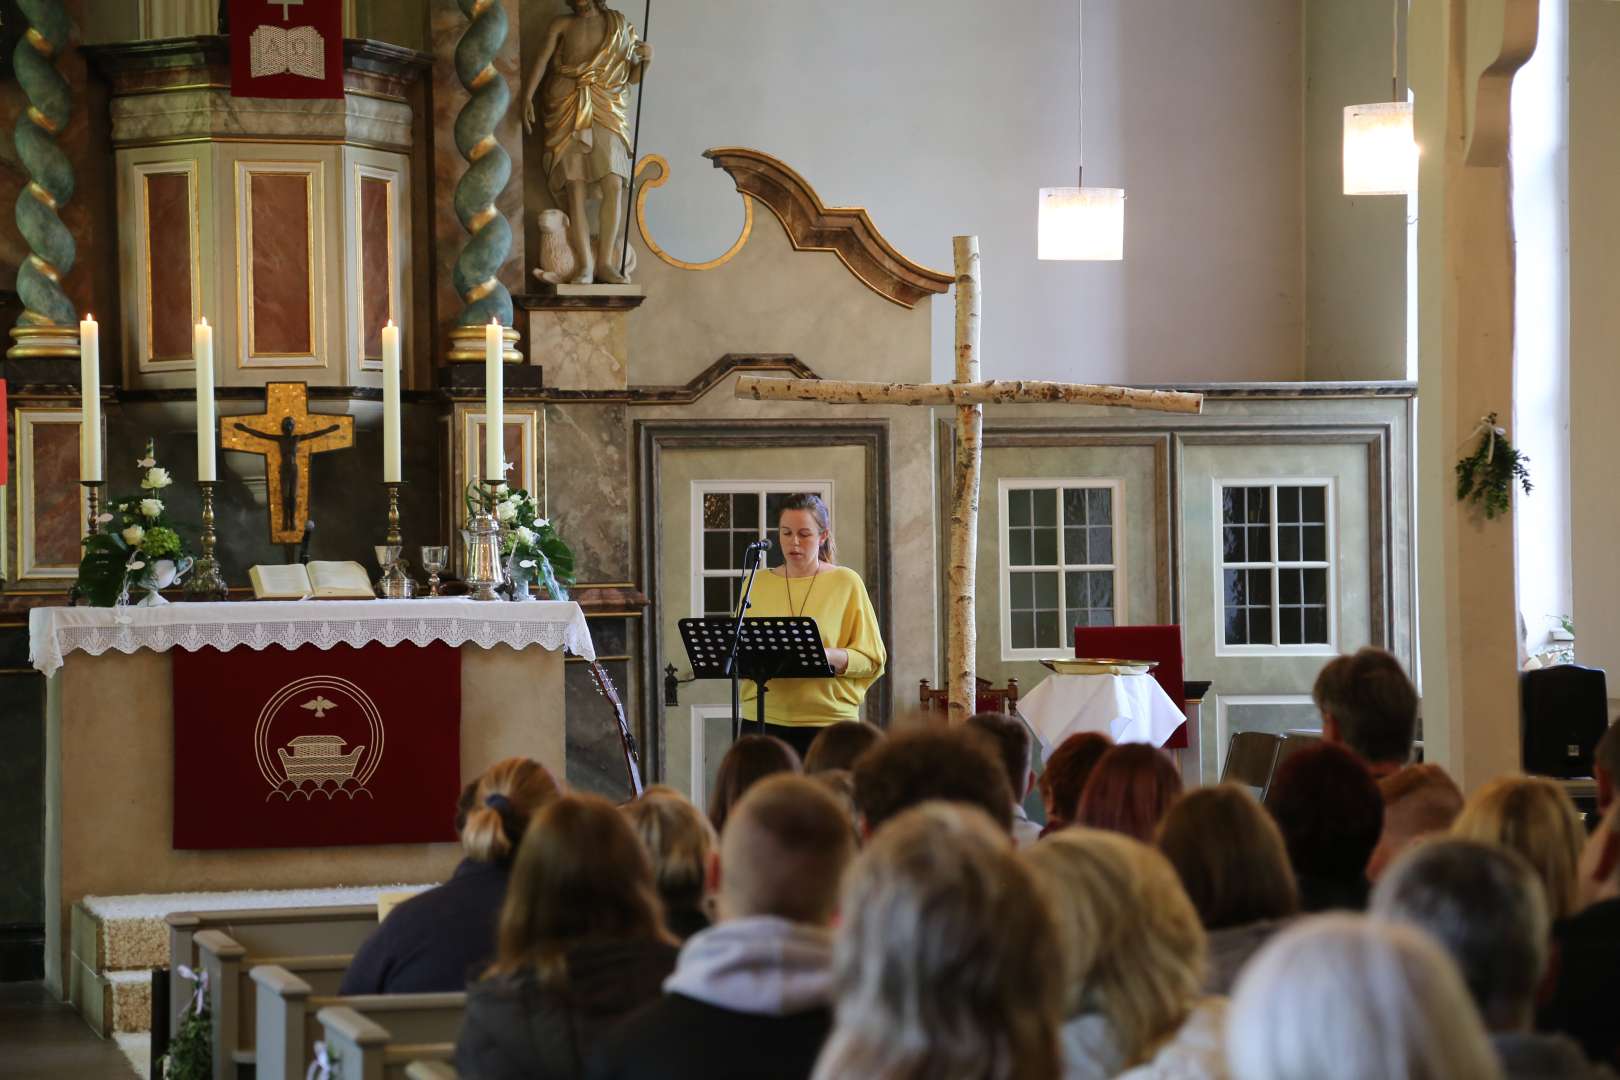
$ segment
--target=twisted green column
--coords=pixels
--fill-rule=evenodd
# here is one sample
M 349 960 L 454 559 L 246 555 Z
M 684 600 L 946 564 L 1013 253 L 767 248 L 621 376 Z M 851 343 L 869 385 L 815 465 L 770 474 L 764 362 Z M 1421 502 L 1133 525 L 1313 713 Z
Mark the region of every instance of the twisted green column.
M 459 219 L 471 237 L 456 260 L 452 283 L 465 304 L 458 321 L 462 326 L 482 326 L 495 317 L 506 327 L 513 324 L 513 305 L 509 291 L 497 278 L 510 251 L 513 240 L 510 225 L 494 204 L 511 176 L 511 158 L 496 140 L 494 130 L 509 108 L 510 91 L 493 64 L 508 34 L 508 18 L 500 0 L 458 0 L 461 11 L 470 21 L 455 50 L 455 71 L 471 96 L 458 115 L 453 130 L 457 149 L 470 165 L 455 188 L 453 203 Z
M 57 212 L 72 196 L 75 184 L 71 163 L 55 140 L 69 120 L 72 102 L 67 82 L 54 65 L 67 43 L 71 26 L 60 0 L 17 0 L 28 27 L 14 50 L 14 68 L 28 104 L 16 122 L 14 140 L 19 158 L 30 179 L 16 201 L 15 220 L 31 252 L 18 271 L 17 288 L 25 309 L 12 333 L 17 340 L 8 356 L 71 355 L 77 352 L 78 315 L 60 283 L 74 263 L 77 245 Z

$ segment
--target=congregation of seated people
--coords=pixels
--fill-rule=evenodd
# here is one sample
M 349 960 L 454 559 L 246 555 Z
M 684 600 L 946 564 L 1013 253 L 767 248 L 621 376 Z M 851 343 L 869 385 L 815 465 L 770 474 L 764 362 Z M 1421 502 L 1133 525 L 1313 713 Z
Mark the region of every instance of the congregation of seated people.
M 463 793 L 458 818 L 465 858 L 450 881 L 399 906 L 355 957 L 343 993 L 466 990 L 468 1002 L 453 1060 L 459 1077 L 683 1080 L 763 1077 L 826 1080 L 1088 1080 L 1105 1077 L 1268 1080 L 1615 1078 L 1620 1067 L 1620 800 L 1620 727 L 1597 748 L 1598 821 L 1589 833 L 1564 787 L 1543 777 L 1502 776 L 1465 797 L 1441 767 L 1413 761 L 1419 699 L 1395 658 L 1370 648 L 1328 663 L 1314 687 L 1323 740 L 1282 760 L 1261 798 L 1235 783 L 1188 788 L 1164 751 L 1084 732 L 1036 754 L 1030 731 L 1017 716 L 983 713 L 958 726 L 915 724 L 891 733 L 861 722 L 826 728 L 804 756 L 769 735 L 744 735 L 726 752 L 701 810 L 672 788 L 655 787 L 624 805 L 564 790 L 534 761 L 501 761 Z

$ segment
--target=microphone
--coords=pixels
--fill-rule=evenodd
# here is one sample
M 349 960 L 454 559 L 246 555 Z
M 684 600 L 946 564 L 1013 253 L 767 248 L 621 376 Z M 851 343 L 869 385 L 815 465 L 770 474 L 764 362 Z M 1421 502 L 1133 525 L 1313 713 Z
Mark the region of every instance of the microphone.
M 771 545 L 771 540 L 763 538 L 750 544 L 747 550 L 752 551 L 761 551 L 768 550 Z

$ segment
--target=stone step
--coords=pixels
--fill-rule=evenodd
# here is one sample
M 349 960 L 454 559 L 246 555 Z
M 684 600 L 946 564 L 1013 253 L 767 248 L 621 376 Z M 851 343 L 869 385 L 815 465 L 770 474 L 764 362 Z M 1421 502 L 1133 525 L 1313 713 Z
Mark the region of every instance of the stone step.
M 149 1032 L 151 1024 L 151 972 L 147 971 L 93 972 L 75 957 L 70 975 L 70 999 L 91 1029 L 105 1039 L 119 1033 Z

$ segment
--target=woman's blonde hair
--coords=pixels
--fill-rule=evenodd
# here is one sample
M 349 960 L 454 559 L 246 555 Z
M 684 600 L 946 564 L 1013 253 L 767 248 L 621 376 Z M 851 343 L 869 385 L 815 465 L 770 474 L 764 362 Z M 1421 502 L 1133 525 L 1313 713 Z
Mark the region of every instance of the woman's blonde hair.
M 566 952 L 573 947 L 592 943 L 635 940 L 675 942 L 665 928 L 648 855 L 616 806 L 597 796 L 575 795 L 556 798 L 533 818 L 515 859 L 498 926 L 496 959 L 489 973 L 508 976 L 531 970 L 548 986 L 567 982 Z
M 1066 965 L 1068 1014 L 1099 1013 L 1111 1023 L 1127 1063 L 1145 1061 L 1161 1041 L 1178 1030 L 1202 995 L 1208 939 L 1172 865 L 1160 852 L 1122 834 L 1076 826 L 1051 835 L 1021 855 L 1045 886 L 1068 929 L 1057 937 Z
M 460 831 L 462 846 L 467 857 L 479 862 L 495 862 L 510 856 L 521 840 L 533 815 L 559 794 L 558 784 L 544 766 L 529 758 L 511 757 L 491 765 L 471 787 L 470 799 Z
M 983 812 L 964 806 L 931 801 L 887 821 L 849 869 L 840 905 L 846 919 L 833 949 L 837 1002 L 834 1028 L 812 1074 L 815 1080 L 979 1080 L 986 1078 L 1045 1080 L 1059 1076 L 1058 1026 L 1059 967 L 1048 960 L 1055 931 L 1049 908 L 1030 872 L 1012 855 L 1005 836 Z
M 1498 778 L 1478 790 L 1466 802 L 1451 831 L 1456 837 L 1498 843 L 1518 853 L 1531 864 L 1545 887 L 1549 909 L 1554 919 L 1566 917 L 1578 910 L 1578 861 L 1586 837 L 1573 803 L 1562 787 L 1547 778 L 1519 776 Z
M 656 887 L 667 908 L 699 905 L 703 896 L 708 857 L 715 848 L 717 840 L 713 827 L 705 816 L 675 789 L 659 785 L 647 789 L 643 795 L 620 808 L 641 842 L 651 861 Z
M 1227 1023 L 1227 1057 L 1231 1075 L 1246 1080 L 1359 1080 L 1365 1076 L 1389 1080 L 1491 1080 L 1502 1074 L 1478 1011 L 1450 957 L 1428 937 L 1411 927 L 1375 922 L 1357 915 L 1324 915 L 1307 920 L 1270 940 L 1239 977 Z

